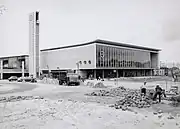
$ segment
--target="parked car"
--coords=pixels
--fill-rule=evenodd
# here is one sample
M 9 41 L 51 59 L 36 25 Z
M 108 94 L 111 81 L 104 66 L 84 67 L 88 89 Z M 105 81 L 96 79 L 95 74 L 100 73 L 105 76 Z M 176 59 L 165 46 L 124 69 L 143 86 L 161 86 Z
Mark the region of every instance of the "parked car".
M 19 77 L 17 81 L 20 82 L 24 82 L 22 81 L 29 82 L 37 82 L 36 78 L 28 77 L 20 77 L 20 79 Z
M 10 81 L 17 81 L 18 80 L 17 76 L 11 76 L 11 77 L 7 79 Z

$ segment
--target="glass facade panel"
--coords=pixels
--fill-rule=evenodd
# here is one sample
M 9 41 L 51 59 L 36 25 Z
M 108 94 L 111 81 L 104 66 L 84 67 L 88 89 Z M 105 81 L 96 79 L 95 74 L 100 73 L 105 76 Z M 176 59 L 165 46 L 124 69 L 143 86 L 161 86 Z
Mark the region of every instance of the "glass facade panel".
M 122 48 L 115 47 L 109 46 L 97 45 L 96 50 L 96 66 L 98 67 L 115 68 L 150 68 L 151 66 L 150 52 L 147 51 L 133 50 Z

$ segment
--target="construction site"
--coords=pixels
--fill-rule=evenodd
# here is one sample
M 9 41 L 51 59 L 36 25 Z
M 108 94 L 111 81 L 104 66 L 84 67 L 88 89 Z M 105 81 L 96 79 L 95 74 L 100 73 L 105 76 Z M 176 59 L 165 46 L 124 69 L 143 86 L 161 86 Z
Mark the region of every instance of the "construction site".
M 180 84 L 178 80 L 172 82 L 172 77 L 134 77 L 132 78 L 125 78 L 97 80 L 91 79 L 84 80 L 84 82 L 80 81 L 80 85 L 76 86 L 74 85 L 70 86 L 63 84 L 64 85 L 59 85 L 58 81 L 53 79 L 40 80 L 36 83 L 22 82 L 9 82 L 6 80 L 0 80 L 0 107 L 1 112 L 0 127 L 3 128 L 13 129 L 28 128 L 53 128 L 64 127 L 72 129 L 75 128 L 83 129 L 85 128 L 108 129 L 112 128 L 117 129 L 126 127 L 135 129 L 152 128 L 162 128 L 167 129 L 171 128 L 176 129 L 180 128 L 180 110 L 179 105 L 180 101 L 179 88 Z M 158 101 L 158 97 L 154 100 L 151 93 L 155 94 L 155 90 L 157 83 L 163 89 L 165 89 L 166 97 L 162 96 L 161 102 Z M 145 96 L 141 96 L 141 87 L 146 80 L 146 86 L 147 92 Z
M 159 65 L 160 59 L 165 60 L 172 58 L 178 60 L 172 53 L 177 55 L 178 50 L 175 44 L 180 39 L 174 32 L 180 34 L 176 29 L 178 26 L 174 25 L 176 22 L 169 20 L 171 14 L 176 17 L 175 13 L 178 9 L 174 11 L 168 11 L 178 4 L 172 4 L 172 8 L 168 9 L 170 4 L 165 2 L 168 8 L 159 8 L 162 3 L 154 9 L 157 4 L 145 2 L 143 4 L 136 2 L 131 6 L 128 2 L 125 9 L 125 1 L 120 3 L 109 3 L 103 2 L 89 3 L 91 1 L 80 4 L 76 2 L 72 4 L 56 0 L 52 1 L 30 2 L 28 3 L 20 1 L 16 3 L 2 1 L 10 7 L 7 12 L 6 6 L 0 6 L 0 15 L 7 13 L 9 14 L 0 18 L 2 27 L 0 34 L 3 35 L 0 41 L 7 47 L 1 47 L 0 55 L 8 55 L 10 53 L 14 56 L 0 56 L 0 129 L 87 129 L 162 129 L 180 129 L 180 67 L 174 66 L 170 67 Z M 38 8 L 42 10 L 40 21 L 40 11 L 28 12 Z M 111 39 L 116 39 L 117 41 L 104 40 L 96 37 Z M 169 43 L 175 43 L 169 47 L 173 50 L 171 51 L 168 47 Z M 19 54 L 15 55 L 12 51 L 17 50 Z M 27 44 L 28 54 L 24 51 Z M 156 46 L 155 48 L 147 47 L 146 45 Z M 135 7 L 131 12 L 129 7 Z M 44 48 L 40 50 L 40 45 L 42 45 Z M 23 50 L 25 54 L 19 55 Z M 16 50 L 12 47 L 14 43 Z M 171 23 L 173 25 L 167 28 Z M 169 22 L 161 22 L 164 20 Z M 162 49 L 157 48 L 162 46 Z M 132 42 L 133 44 L 127 43 Z

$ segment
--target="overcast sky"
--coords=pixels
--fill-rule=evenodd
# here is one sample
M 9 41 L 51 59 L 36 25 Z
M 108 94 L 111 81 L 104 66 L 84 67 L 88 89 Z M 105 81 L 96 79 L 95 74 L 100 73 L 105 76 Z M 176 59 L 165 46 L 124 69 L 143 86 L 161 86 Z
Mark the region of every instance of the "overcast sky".
M 28 54 L 28 46 L 29 40 L 28 35 L 29 33 L 28 14 L 39 9 L 40 13 L 40 49 L 48 48 L 81 43 L 92 41 L 96 39 L 101 39 L 125 43 L 162 49 L 160 56 L 160 60 L 170 62 L 174 61 L 180 63 L 180 0 L 0 0 L 0 5 L 5 5 L 7 11 L 2 15 L 0 15 L 0 56 L 4 56 L 24 54 Z

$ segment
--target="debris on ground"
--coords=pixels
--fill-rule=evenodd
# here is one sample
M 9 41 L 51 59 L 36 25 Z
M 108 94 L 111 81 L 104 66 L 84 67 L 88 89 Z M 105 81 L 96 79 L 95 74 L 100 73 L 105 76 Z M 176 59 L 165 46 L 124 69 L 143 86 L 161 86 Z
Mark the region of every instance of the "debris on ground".
M 108 88 L 101 82 L 96 82 L 98 83 L 92 82 L 87 82 L 87 84 L 86 85 L 92 88 Z
M 10 96 L 8 97 L 0 97 L 0 103 L 7 102 L 13 102 L 17 101 L 26 100 L 39 99 L 45 99 L 43 97 L 39 96 Z
M 157 112 L 153 112 L 154 116 L 155 115 L 159 114 Z
M 130 107 L 147 108 L 149 108 L 152 104 L 156 104 L 158 103 L 157 101 L 153 101 L 149 96 L 141 96 L 140 90 L 136 89 L 132 89 L 124 88 L 123 86 L 119 86 L 121 87 L 114 88 L 108 91 L 109 90 L 101 90 L 98 92 L 93 92 L 89 94 L 86 95 L 95 96 L 103 96 L 118 97 L 118 100 L 114 106 L 117 109 L 127 110 L 129 106 Z
M 162 114 L 159 114 L 158 117 L 159 119 L 162 118 Z
M 147 97 L 142 97 L 137 94 L 133 94 L 131 95 L 125 96 L 124 98 L 117 101 L 115 105 L 116 108 L 116 106 L 121 107 L 123 106 L 128 107 L 134 107 L 143 108 L 147 108 L 151 106 L 153 104 L 155 104 L 155 102 L 154 102 Z
M 91 87 L 95 84 L 92 82 L 87 82 L 87 84 L 86 85 L 90 87 Z
M 166 118 L 169 119 L 175 119 L 174 116 L 170 115 Z
M 119 96 L 123 96 L 123 91 L 125 94 L 126 89 L 123 87 L 117 87 L 119 88 L 114 88 L 109 91 L 107 90 L 101 90 L 98 92 L 93 92 L 85 95 L 94 96 L 108 96 L 112 97 Z
M 106 88 L 102 82 L 99 82 L 94 85 L 93 86 L 92 88 Z
M 158 111 L 159 115 L 160 114 L 164 112 L 161 110 Z

